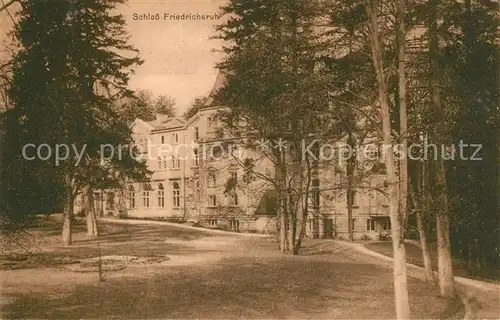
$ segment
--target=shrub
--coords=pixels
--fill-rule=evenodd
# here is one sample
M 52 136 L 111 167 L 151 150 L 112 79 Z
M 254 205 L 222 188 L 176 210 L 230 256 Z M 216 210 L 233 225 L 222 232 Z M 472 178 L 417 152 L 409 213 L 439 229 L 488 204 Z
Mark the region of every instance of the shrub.
M 392 238 L 390 234 L 391 233 L 383 233 L 379 235 L 379 240 L 382 241 L 387 241 L 392 240 Z
M 414 240 L 418 240 L 420 238 L 419 235 L 418 231 L 417 231 L 413 229 L 410 230 L 409 229 L 405 236 L 406 239 Z
M 361 241 L 369 241 L 373 239 L 369 236 L 365 234 L 363 234 L 360 238 Z
M 119 213 L 119 219 L 127 219 L 128 217 L 128 216 L 125 210 L 120 210 Z

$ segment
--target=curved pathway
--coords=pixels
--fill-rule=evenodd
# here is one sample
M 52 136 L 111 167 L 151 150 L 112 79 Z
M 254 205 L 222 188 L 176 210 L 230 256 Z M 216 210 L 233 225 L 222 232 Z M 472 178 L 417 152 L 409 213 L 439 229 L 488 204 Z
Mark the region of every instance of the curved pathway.
M 176 228 L 176 226 L 134 222 L 134 228 L 127 229 L 126 233 L 104 235 L 99 242 L 104 254 L 124 254 L 131 255 L 168 254 L 172 259 L 161 264 L 143 265 L 132 265 L 121 271 L 106 273 L 103 282 L 99 282 L 96 274 L 79 274 L 56 268 L 45 268 L 4 271 L 2 277 L 2 293 L 4 300 L 2 318 L 96 319 L 101 318 L 132 319 L 158 318 L 205 319 L 377 319 L 394 318 L 392 271 L 383 260 L 366 254 L 337 241 L 307 240 L 300 256 L 282 256 L 276 250 L 276 243 L 273 238 L 249 237 Z M 418 279 L 410 278 L 409 285 L 414 319 L 444 318 L 453 314 L 458 318 L 463 318 L 458 305 L 452 305 L 437 296 L 433 288 Z M 71 248 L 54 248 L 52 253 L 75 257 L 83 257 L 95 251 L 95 241 L 80 241 Z

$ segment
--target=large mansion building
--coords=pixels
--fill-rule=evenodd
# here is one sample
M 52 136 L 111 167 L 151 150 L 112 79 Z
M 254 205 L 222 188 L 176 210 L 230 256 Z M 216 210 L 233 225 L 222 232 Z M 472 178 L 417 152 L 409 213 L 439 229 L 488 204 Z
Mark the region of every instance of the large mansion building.
M 137 119 L 132 128 L 134 139 L 149 168 L 153 172 L 149 182 L 132 181 L 121 190 L 101 190 L 94 193 L 95 210 L 101 215 L 110 215 L 133 218 L 149 218 L 184 221 L 194 220 L 207 227 L 218 228 L 244 232 L 272 233 L 276 231 L 275 193 L 266 181 L 260 179 L 244 182 L 244 170 L 238 155 L 250 156 L 256 150 L 243 150 L 234 140 L 221 138 L 216 132 L 219 125 L 214 115 L 220 108 L 210 101 L 188 120 L 158 116 L 156 120 L 147 122 Z M 318 166 L 313 173 L 310 187 L 314 194 L 310 200 L 307 224 L 307 235 L 313 237 L 348 237 L 348 222 L 347 190 L 328 187 L 339 184 L 346 175 L 326 163 Z M 369 188 L 354 191 L 352 221 L 355 238 L 366 237 L 375 238 L 390 231 L 387 201 L 383 195 Z M 257 165 L 263 174 L 272 175 L 272 165 L 261 160 Z M 377 183 L 384 180 L 385 175 L 374 172 L 368 183 Z M 212 93 L 216 91 L 223 85 L 224 76 L 219 72 Z M 80 195 L 75 201 L 75 212 L 81 210 L 82 200 Z

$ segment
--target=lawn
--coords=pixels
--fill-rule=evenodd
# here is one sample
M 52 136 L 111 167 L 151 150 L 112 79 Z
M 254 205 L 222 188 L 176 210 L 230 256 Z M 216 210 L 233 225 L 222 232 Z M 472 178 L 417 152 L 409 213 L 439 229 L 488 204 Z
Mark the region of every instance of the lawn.
M 481 274 L 475 274 L 468 270 L 466 264 L 458 259 L 454 259 L 453 266 L 455 276 L 463 277 L 496 283 L 500 283 L 500 269 L 493 270 L 489 272 L 484 272 Z M 424 266 L 423 262 L 422 251 L 419 246 L 411 243 L 405 243 L 407 256 L 407 262 L 413 264 L 423 267 Z M 385 255 L 391 257 L 393 256 L 392 242 L 379 242 L 366 244 L 366 247 L 371 250 Z M 437 253 L 435 247 L 430 250 L 433 270 L 437 270 Z
M 172 318 L 193 319 L 197 318 L 290 319 L 320 318 L 359 319 L 379 319 L 394 318 L 394 298 L 392 284 L 392 271 L 376 259 L 364 256 L 329 241 L 310 240 L 306 242 L 301 256 L 283 256 L 276 252 L 274 239 L 240 237 L 232 235 L 214 235 L 202 230 L 189 230 L 163 226 L 107 224 L 101 226 L 103 235 L 98 241 L 103 255 L 168 255 L 171 259 L 161 263 L 146 265 L 130 265 L 125 270 L 104 273 L 104 281 L 100 281 L 97 273 L 76 273 L 49 262 L 29 264 L 14 270 L 4 270 L 2 280 L 2 318 L 87 319 L 103 318 L 118 319 Z M 458 301 L 449 302 L 438 297 L 434 288 L 419 280 L 410 278 L 408 283 L 414 319 L 463 318 L 463 309 Z M 42 261 L 66 258 L 78 260 L 96 256 L 97 240 L 86 240 L 80 229 L 75 235 L 75 243 L 71 248 L 60 247 L 57 243 L 58 235 L 43 236 L 48 244 L 40 245 L 37 255 L 50 255 L 51 259 L 38 259 Z M 54 231 L 46 225 L 44 231 L 34 228 L 40 236 Z

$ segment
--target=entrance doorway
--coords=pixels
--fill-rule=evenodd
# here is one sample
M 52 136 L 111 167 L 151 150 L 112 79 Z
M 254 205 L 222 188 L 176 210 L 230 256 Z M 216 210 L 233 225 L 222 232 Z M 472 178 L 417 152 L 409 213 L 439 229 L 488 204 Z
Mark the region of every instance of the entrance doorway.
M 334 226 L 333 219 L 329 218 L 324 218 L 323 221 L 323 228 L 324 238 L 333 239 L 334 237 Z

